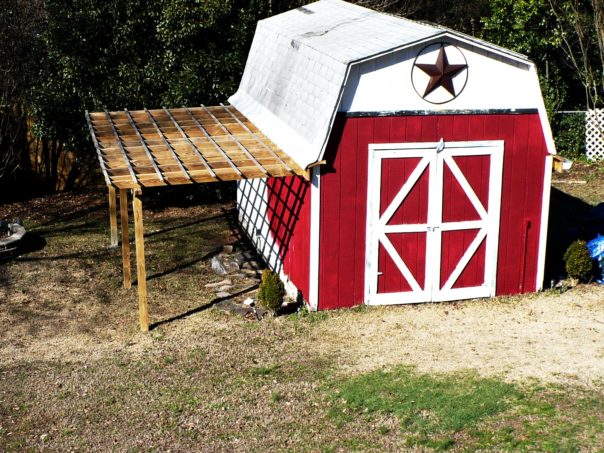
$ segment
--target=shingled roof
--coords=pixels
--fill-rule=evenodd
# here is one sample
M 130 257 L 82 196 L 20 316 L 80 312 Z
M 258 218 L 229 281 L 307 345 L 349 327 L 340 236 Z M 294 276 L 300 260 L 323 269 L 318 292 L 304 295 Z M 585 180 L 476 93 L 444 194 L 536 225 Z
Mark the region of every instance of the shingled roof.
M 239 89 L 228 101 L 245 115 L 303 168 L 321 159 L 345 85 L 350 66 L 375 57 L 444 36 L 451 36 L 512 58 L 527 60 L 523 56 L 447 29 L 381 13 L 339 0 L 322 0 L 259 22 Z

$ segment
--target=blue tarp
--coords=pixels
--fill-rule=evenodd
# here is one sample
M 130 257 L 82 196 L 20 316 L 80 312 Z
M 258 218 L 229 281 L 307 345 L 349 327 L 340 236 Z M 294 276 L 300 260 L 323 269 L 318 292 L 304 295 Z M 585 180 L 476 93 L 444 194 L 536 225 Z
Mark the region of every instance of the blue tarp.
M 600 278 L 596 280 L 599 283 L 604 284 L 604 236 L 598 234 L 596 238 L 592 240 L 587 243 L 587 247 L 591 258 L 597 260 L 599 264 L 600 272 Z

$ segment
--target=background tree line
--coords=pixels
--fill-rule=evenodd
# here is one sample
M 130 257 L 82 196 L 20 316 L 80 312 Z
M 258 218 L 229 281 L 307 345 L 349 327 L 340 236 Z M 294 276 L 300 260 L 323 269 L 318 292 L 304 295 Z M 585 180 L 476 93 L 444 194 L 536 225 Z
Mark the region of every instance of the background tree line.
M 311 2 L 302 0 L 73 0 L 0 0 L 0 191 L 16 190 L 20 185 L 43 190 L 68 189 L 87 181 L 96 173 L 97 165 L 84 120 L 84 111 L 149 108 L 221 103 L 237 89 L 257 20 Z M 538 66 L 543 90 L 550 115 L 557 110 L 602 107 L 604 103 L 604 19 L 602 0 L 366 0 L 355 0 L 358 4 L 389 13 L 440 24 L 528 55 Z M 560 132 L 557 137 L 562 148 L 575 144 L 576 138 L 563 136 L 569 125 L 554 124 Z

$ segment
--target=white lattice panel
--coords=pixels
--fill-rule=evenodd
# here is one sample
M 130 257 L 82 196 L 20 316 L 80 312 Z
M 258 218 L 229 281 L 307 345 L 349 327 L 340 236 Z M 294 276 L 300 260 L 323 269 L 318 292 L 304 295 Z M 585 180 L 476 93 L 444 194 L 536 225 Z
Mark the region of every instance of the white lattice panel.
M 597 161 L 604 160 L 604 109 L 596 109 L 586 111 L 586 155 L 589 161 Z

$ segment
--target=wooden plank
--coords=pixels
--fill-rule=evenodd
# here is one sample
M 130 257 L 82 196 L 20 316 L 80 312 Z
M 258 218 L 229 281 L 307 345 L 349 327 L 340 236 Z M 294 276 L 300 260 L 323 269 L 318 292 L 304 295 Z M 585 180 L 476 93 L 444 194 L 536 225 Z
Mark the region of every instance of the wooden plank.
M 208 132 L 204 126 L 197 120 L 192 113 L 188 108 L 184 107 L 186 111 L 198 127 L 203 133 L 208 140 L 213 144 L 217 151 L 221 154 L 231 167 L 237 174 L 239 176 L 243 176 L 241 172 L 233 162 L 232 160 L 217 143 Z
M 96 134 L 92 124 L 89 112 L 86 109 L 85 114 L 86 118 L 90 134 L 91 134 L 95 148 L 106 183 L 108 186 L 111 185 L 111 181 L 106 169 L 103 157 L 101 152 L 101 148 L 96 136 Z
M 144 248 L 143 220 L 142 203 L 140 198 L 141 190 L 133 190 L 133 209 L 135 229 L 136 260 L 137 264 L 137 279 L 139 306 L 139 321 L 141 331 L 146 332 L 149 330 L 149 319 L 147 301 L 146 274 Z
M 211 112 L 205 105 L 201 104 L 201 106 L 208 115 L 221 127 L 223 131 L 231 137 L 250 160 L 252 160 L 255 164 L 263 173 L 268 175 L 268 172 L 254 157 L 239 141 L 236 137 L 229 132 L 224 126 Z
M 181 127 L 173 116 L 168 109 L 164 108 L 163 110 L 170 118 L 183 137 L 191 145 L 193 150 L 210 173 L 214 178 L 218 179 L 214 171 L 209 164 L 203 155 L 197 147 L 191 140 Z
M 114 186 L 108 186 L 108 190 L 110 226 L 110 247 L 117 247 L 118 243 L 117 220 L 116 195 L 116 191 Z
M 152 123 L 157 133 L 160 137 L 172 156 L 176 161 L 178 165 L 185 177 L 189 180 L 191 179 L 184 165 L 184 163 L 178 155 L 175 150 L 172 146 L 168 141 L 165 136 L 162 132 L 157 122 L 153 116 L 150 111 L 145 108 L 144 110 L 147 114 L 148 117 Z
M 131 176 L 133 182 L 138 185 L 138 181 L 135 173 L 130 163 L 129 159 L 118 132 L 114 124 L 111 116 L 109 112 L 105 109 L 105 113 L 111 127 L 114 135 L 117 141 L 124 160 Z
M 156 173 L 159 180 L 163 182 L 164 180 L 161 172 L 157 166 L 156 162 L 139 130 L 138 130 L 137 126 L 132 117 L 127 109 L 124 109 L 124 113 L 125 112 L 131 125 L 139 139 L 142 146 L 150 162 Z
M 221 103 L 220 104 L 224 109 L 234 120 L 254 137 L 258 143 L 271 153 L 271 155 L 279 161 L 285 168 L 288 172 L 293 173 L 293 171 L 270 147 L 253 132 L 237 117 L 230 111 L 228 107 Z
M 123 286 L 127 289 L 131 288 L 131 273 L 130 254 L 128 208 L 128 199 L 127 190 L 123 189 L 120 189 L 120 215 L 121 227 L 122 249 L 123 279 Z

